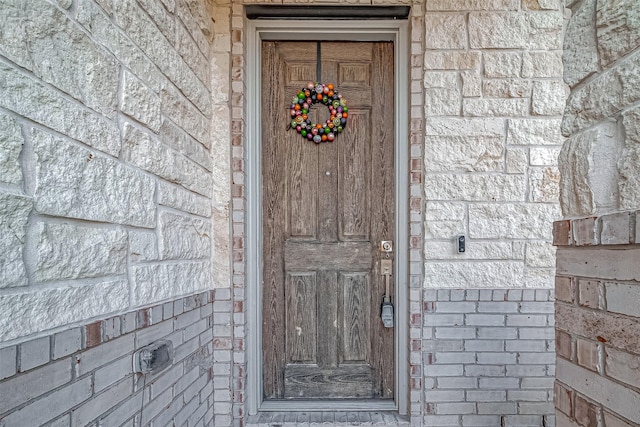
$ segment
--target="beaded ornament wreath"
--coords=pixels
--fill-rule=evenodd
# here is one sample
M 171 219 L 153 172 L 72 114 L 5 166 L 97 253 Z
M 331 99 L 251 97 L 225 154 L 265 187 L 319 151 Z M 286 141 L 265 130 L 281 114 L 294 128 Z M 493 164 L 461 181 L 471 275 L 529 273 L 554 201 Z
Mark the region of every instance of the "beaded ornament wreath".
M 311 140 L 316 143 L 325 142 L 331 142 L 335 139 L 336 135 L 342 132 L 346 126 L 348 114 L 347 102 L 342 96 L 334 90 L 334 85 L 330 83 L 326 84 L 314 83 L 309 82 L 306 86 L 301 89 L 293 100 L 290 109 L 290 113 L 292 118 L 290 126 L 306 139 Z M 329 109 L 330 117 L 324 124 L 319 124 L 312 123 L 308 116 L 310 110 L 312 105 L 318 103 L 326 105 Z

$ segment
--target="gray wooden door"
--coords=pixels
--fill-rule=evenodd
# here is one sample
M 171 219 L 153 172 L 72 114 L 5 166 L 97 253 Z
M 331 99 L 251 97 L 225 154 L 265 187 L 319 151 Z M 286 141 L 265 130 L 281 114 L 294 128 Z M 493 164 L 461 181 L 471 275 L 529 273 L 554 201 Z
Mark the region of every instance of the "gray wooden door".
M 345 130 L 332 142 L 316 144 L 287 129 L 291 99 L 309 80 L 316 81 L 318 47 L 316 42 L 283 42 L 265 41 L 262 45 L 262 217 L 263 235 L 262 296 L 263 390 L 265 399 L 392 399 L 394 395 L 394 329 L 384 328 L 380 318 L 380 307 L 384 291 L 384 278 L 380 273 L 380 260 L 386 256 L 380 252 L 380 240 L 395 240 L 394 212 L 395 206 L 394 170 L 394 65 L 392 43 L 322 42 L 320 52 L 322 83 L 333 83 L 348 103 L 348 122 Z M 321 104 L 315 104 L 311 115 L 314 123 L 326 121 L 328 110 Z

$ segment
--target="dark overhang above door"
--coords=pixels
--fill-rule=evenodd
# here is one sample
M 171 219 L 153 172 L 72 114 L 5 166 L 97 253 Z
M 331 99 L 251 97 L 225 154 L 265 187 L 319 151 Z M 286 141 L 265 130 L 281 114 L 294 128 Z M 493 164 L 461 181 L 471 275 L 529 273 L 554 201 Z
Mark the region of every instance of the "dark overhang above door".
M 407 19 L 410 11 L 410 6 L 338 6 L 334 5 L 316 6 L 293 6 L 271 5 L 248 5 L 244 7 L 248 19 L 307 19 L 311 18 L 318 19 L 340 20 L 361 19 Z

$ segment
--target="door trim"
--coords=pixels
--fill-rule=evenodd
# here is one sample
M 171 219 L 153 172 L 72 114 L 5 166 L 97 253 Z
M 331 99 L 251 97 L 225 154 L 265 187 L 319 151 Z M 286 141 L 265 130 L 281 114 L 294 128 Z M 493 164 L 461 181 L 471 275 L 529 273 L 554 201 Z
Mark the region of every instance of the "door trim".
M 246 177 L 246 296 L 246 359 L 247 367 L 246 402 L 248 415 L 254 415 L 259 411 L 298 411 L 339 410 L 352 411 L 395 410 L 406 416 L 409 402 L 408 372 L 409 360 L 408 337 L 409 323 L 408 318 L 409 236 L 409 143 L 408 138 L 409 112 L 408 24 L 403 20 L 378 21 L 344 20 L 337 21 L 267 20 L 249 20 L 247 24 L 246 56 L 247 60 L 246 99 L 246 137 L 244 154 Z M 396 260 L 394 264 L 396 281 L 395 303 L 396 309 L 395 358 L 395 397 L 393 402 L 377 401 L 263 401 L 262 390 L 261 296 L 260 291 L 262 257 L 261 190 L 261 100 L 261 44 L 262 40 L 324 40 L 361 41 L 394 41 L 395 100 L 395 142 L 396 234 Z M 341 28 L 337 34 L 332 29 L 336 26 Z

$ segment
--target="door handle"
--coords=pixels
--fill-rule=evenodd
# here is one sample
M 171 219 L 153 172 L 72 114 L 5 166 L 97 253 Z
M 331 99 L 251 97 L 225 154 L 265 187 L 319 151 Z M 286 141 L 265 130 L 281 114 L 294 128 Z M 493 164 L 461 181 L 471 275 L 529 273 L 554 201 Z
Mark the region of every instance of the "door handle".
M 393 269 L 392 259 L 382 259 L 380 263 L 381 269 L 381 274 L 384 278 L 385 282 L 385 292 L 381 308 L 381 317 L 384 327 L 391 328 L 394 326 L 394 307 L 390 298 L 390 281 Z

